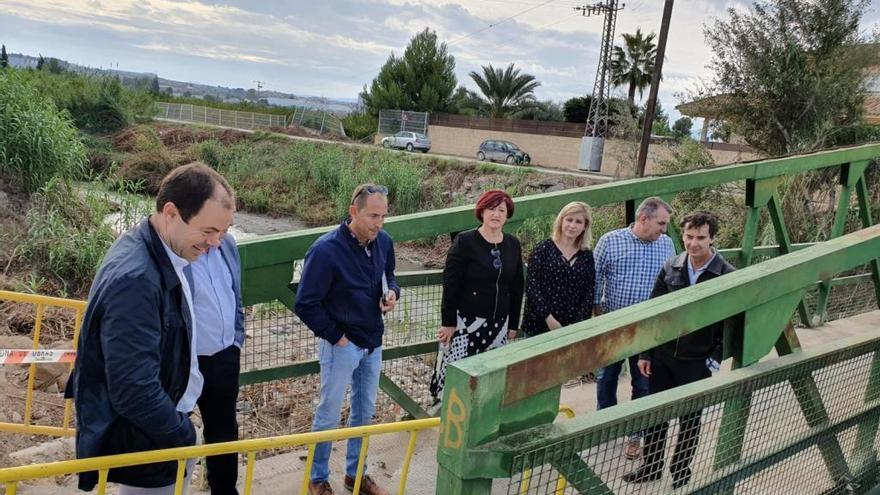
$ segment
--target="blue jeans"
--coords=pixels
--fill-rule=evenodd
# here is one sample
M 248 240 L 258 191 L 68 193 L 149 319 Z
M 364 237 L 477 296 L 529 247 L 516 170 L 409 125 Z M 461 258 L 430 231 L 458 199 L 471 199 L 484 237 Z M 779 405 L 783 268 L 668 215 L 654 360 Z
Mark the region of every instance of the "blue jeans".
M 617 396 L 618 380 L 622 369 L 623 361 L 619 361 L 599 370 L 597 378 L 597 401 L 599 410 L 617 405 Z M 629 359 L 629 366 L 631 378 L 632 392 L 632 400 L 647 396 L 649 392 L 649 385 L 648 378 L 643 376 L 637 367 L 638 356 L 631 356 Z
M 323 339 L 319 339 L 318 349 L 320 370 L 320 400 L 314 416 L 312 431 L 320 431 L 338 428 L 341 417 L 341 411 L 347 387 L 351 383 L 351 411 L 349 416 L 348 427 L 361 426 L 370 424 L 375 411 L 381 365 L 381 348 L 377 348 L 370 352 L 350 342 L 344 347 L 335 346 Z M 331 442 L 323 442 L 316 446 L 311 474 L 311 480 L 316 482 L 329 480 L 329 459 L 331 451 Z M 362 442 L 361 438 L 353 438 L 348 440 L 346 460 L 346 474 L 352 477 L 356 475 L 359 455 Z

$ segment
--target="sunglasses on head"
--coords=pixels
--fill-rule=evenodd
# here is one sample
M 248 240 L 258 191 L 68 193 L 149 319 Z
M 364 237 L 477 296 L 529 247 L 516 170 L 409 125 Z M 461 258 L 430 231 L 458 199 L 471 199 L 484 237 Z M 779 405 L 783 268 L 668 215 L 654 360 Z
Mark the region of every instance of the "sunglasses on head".
M 500 257 L 500 251 L 497 247 L 490 250 L 490 253 L 493 257 L 493 267 L 496 269 L 501 269 L 502 265 L 502 261 Z
M 366 195 L 377 194 L 381 194 L 387 196 L 388 192 L 388 188 L 383 185 L 366 185 L 359 188 L 355 193 L 352 198 L 352 204 L 361 196 Z

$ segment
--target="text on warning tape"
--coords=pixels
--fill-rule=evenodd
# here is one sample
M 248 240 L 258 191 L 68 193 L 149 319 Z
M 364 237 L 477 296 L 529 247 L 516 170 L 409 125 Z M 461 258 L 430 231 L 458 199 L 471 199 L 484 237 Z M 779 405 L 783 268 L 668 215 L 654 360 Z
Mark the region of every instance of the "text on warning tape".
M 0 365 L 42 363 L 70 363 L 74 361 L 76 356 L 76 351 L 70 350 L 36 349 L 0 349 Z

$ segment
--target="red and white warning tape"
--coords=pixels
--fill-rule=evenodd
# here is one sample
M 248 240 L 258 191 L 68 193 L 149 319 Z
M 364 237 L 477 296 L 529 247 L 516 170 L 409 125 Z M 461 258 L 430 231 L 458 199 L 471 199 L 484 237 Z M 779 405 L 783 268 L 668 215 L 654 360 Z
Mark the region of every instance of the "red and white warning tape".
M 70 363 L 74 361 L 76 356 L 76 351 L 70 350 L 30 349 L 0 349 L 0 365 L 40 363 Z

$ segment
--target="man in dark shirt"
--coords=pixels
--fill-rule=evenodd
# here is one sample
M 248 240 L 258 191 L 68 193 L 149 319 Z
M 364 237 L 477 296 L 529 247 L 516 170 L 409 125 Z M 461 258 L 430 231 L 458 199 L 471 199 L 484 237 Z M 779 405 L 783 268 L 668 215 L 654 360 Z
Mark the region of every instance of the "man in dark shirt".
M 382 229 L 387 213 L 387 188 L 365 183 L 354 190 L 349 211 L 350 217 L 336 229 L 321 236 L 307 252 L 296 298 L 295 311 L 300 318 L 319 339 L 318 348 L 321 382 L 319 403 L 313 420 L 313 431 L 321 431 L 338 427 L 346 388 L 352 384 L 349 427 L 368 425 L 374 413 L 381 366 L 381 349 L 384 326 L 382 314 L 393 309 L 401 292 L 394 277 L 395 259 L 392 239 Z M 316 446 L 309 487 L 310 495 L 333 495 L 329 480 L 329 460 L 331 445 L 327 441 Z M 349 439 L 346 460 L 345 487 L 353 491 L 361 444 L 361 438 Z M 367 495 L 388 495 L 387 491 L 365 474 L 360 486 L 360 493 Z
M 640 372 L 649 379 L 649 392 L 653 394 L 708 377 L 719 369 L 722 356 L 723 322 L 718 322 L 663 344 L 639 356 L 638 365 Z M 666 261 L 656 281 L 651 297 L 658 297 L 731 272 L 735 270 L 713 247 L 715 235 L 718 228 L 718 219 L 713 213 L 699 211 L 686 216 L 680 224 L 685 252 Z M 698 445 L 701 424 L 700 419 L 701 411 L 696 411 L 679 417 L 679 432 L 675 451 L 670 469 L 673 479 L 673 488 L 680 488 L 690 481 L 691 474 L 690 465 Z M 623 479 L 631 484 L 657 480 L 662 476 L 668 422 L 664 422 L 651 428 L 646 431 L 643 466 L 624 475 Z

